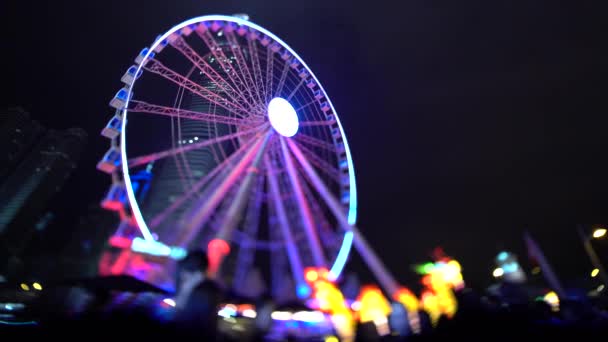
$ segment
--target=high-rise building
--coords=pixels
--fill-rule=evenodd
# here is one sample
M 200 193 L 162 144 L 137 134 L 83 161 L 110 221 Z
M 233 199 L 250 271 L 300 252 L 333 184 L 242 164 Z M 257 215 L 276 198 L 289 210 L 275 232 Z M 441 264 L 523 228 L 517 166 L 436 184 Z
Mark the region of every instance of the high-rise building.
M 5 179 L 16 167 L 33 147 L 46 130 L 39 122 L 32 120 L 27 112 L 21 108 L 16 107 L 3 110 L 0 110 L 0 180 Z
M 51 280 L 55 278 L 70 278 L 89 277 L 97 275 L 99 261 L 110 237 L 114 232 L 120 218 L 115 213 L 101 208 L 98 203 L 91 203 L 82 214 L 78 213 L 76 221 L 73 225 L 66 226 L 56 225 L 50 228 L 46 235 L 59 236 L 55 240 L 54 247 L 40 248 L 41 242 L 52 239 L 43 237 L 28 247 L 27 254 L 30 260 L 29 270 L 41 279 Z M 57 231 L 63 228 L 63 232 Z
M 36 225 L 47 212 L 49 204 L 53 197 L 62 187 L 75 168 L 78 159 L 83 151 L 87 136 L 83 129 L 73 128 L 62 131 L 40 129 L 46 133 L 34 138 L 37 129 L 29 129 L 34 122 L 29 119 L 20 112 L 15 120 L 4 120 L 2 129 L 8 132 L 20 130 L 23 134 L 17 135 L 12 144 L 0 145 L 0 155 L 8 161 L 20 155 L 20 161 L 14 163 L 14 167 L 3 170 L 7 175 L 1 179 L 0 188 L 0 252 L 3 263 L 2 268 L 10 274 L 10 270 L 18 269 L 22 263 L 21 257 L 31 238 L 36 229 Z M 24 147 L 29 143 L 31 148 Z
M 161 212 L 168 207 L 190 187 L 198 181 L 218 164 L 214 153 L 219 154 L 219 150 L 212 147 L 200 148 L 177 155 L 172 158 L 167 158 L 155 164 L 155 174 L 147 197 L 143 202 L 142 209 L 146 217 Z M 199 142 L 199 140 L 205 140 L 226 134 L 227 126 L 218 124 L 216 125 L 198 120 L 180 119 L 175 123 L 179 130 L 174 133 L 174 146 L 181 146 Z M 175 224 L 179 225 L 183 216 L 189 207 L 184 205 L 173 212 L 155 231 L 159 236 L 161 241 L 171 242 L 176 230 Z M 188 110 L 213 113 L 217 115 L 227 115 L 222 108 L 208 104 L 202 97 L 189 93 L 185 93 L 182 99 L 183 107 Z M 219 93 L 218 89 L 201 75 L 193 75 L 192 80 L 204 86 L 211 91 Z

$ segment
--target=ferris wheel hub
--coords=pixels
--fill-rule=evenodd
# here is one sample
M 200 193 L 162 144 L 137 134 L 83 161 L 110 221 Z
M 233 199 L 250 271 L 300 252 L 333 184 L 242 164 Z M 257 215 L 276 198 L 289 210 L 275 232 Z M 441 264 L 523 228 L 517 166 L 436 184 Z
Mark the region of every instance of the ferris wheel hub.
M 272 127 L 281 135 L 287 137 L 292 137 L 297 133 L 299 126 L 299 120 L 296 112 L 292 105 L 286 100 L 280 97 L 275 97 L 268 103 L 268 118 Z

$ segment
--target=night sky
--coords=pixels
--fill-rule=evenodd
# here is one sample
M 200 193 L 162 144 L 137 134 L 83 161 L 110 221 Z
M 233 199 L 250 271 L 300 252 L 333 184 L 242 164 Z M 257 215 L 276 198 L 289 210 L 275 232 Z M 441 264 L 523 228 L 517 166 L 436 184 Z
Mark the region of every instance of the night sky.
M 249 13 L 251 20 L 275 33 L 297 51 L 320 79 L 341 117 L 353 153 L 359 192 L 359 227 L 398 278 L 406 283 L 414 279 L 409 265 L 427 259 L 432 248 L 439 245 L 464 264 L 465 278 L 475 285 L 489 282 L 493 256 L 503 248 L 517 251 L 525 262 L 522 233 L 526 228 L 535 236 L 563 280 L 586 275 L 590 269 L 574 231 L 576 222 L 605 221 L 608 205 L 606 67 L 604 11 L 577 3 L 566 6 L 553 1 L 487 2 L 468 3 L 456 1 L 433 5 L 430 1 L 392 1 L 338 2 L 322 0 L 272 1 L 72 1 L 51 2 L 6 1 L 0 5 L 4 91 L 0 94 L 0 106 L 22 105 L 36 119 L 51 128 L 83 127 L 90 135 L 87 153 L 63 194 L 59 205 L 76 213 L 102 198 L 111 180 L 94 166 L 110 144 L 98 134 L 113 112 L 107 104 L 121 85 L 120 78 L 138 52 L 158 35 L 184 19 L 205 14 Z M 363 268 L 355 257 L 350 270 Z M 605 241 L 597 247 L 608 249 Z

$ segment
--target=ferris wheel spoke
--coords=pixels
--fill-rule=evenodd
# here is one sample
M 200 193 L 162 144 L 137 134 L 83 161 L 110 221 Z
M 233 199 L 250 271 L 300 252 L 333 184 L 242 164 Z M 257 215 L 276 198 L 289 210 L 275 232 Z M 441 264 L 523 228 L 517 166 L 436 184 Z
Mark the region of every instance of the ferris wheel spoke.
M 304 104 L 299 106 L 300 107 L 295 108 L 296 112 L 300 112 L 299 111 L 308 107 L 313 104 L 317 104 L 320 102 L 316 99 L 314 99 Z
M 193 177 L 192 176 L 192 172 L 186 159 L 184 153 L 179 155 L 175 155 L 173 156 L 178 173 L 181 180 L 181 184 L 185 191 L 191 185 Z M 171 119 L 171 147 L 175 149 L 180 141 L 175 136 L 177 132 L 178 137 L 181 137 L 181 128 L 176 120 Z M 180 107 L 185 92 L 185 88 L 178 88 L 178 94 L 174 102 L 173 107 Z M 131 101 L 129 105 L 136 104 L 135 102 Z M 187 174 L 185 178 L 183 172 Z
M 249 100 L 253 105 L 256 101 L 252 93 L 250 88 L 240 75 L 236 73 L 229 59 L 224 52 L 223 48 L 216 42 L 210 31 L 201 32 L 197 29 L 196 32 L 199 37 L 205 44 L 211 52 L 222 69 L 226 73 L 237 89 L 240 94 L 249 94 Z
M 208 101 L 217 105 L 241 117 L 247 116 L 250 111 L 244 108 L 239 104 L 230 102 L 223 97 L 192 81 L 185 77 L 168 68 L 158 61 L 154 59 L 150 59 L 148 63 L 143 67 L 148 71 L 156 74 L 186 89 L 192 93 L 202 97 Z
M 264 177 L 263 173 L 259 173 L 255 181 L 255 190 L 249 197 L 249 201 L 247 205 L 247 211 L 245 215 L 244 225 L 244 237 L 254 241 L 258 233 L 260 218 L 260 214 L 263 202 L 262 198 L 264 190 Z M 233 287 L 245 284 L 247 275 L 253 263 L 255 248 L 255 244 L 248 244 L 242 240 L 237 258 L 236 267 L 233 283 Z
M 261 161 L 270 136 L 268 133 L 263 141 L 261 148 L 259 148 L 254 157 L 249 168 L 248 169 L 244 179 L 242 182 L 225 215 L 225 220 L 215 238 L 226 241 L 230 241 L 233 233 L 241 217 L 240 213 L 242 212 L 247 202 L 247 196 L 249 193 L 256 175 L 260 172 Z
M 302 145 L 301 143 L 295 142 L 292 140 L 288 140 L 294 144 L 292 145 L 297 145 L 302 152 L 308 157 L 308 160 L 320 170 L 321 170 L 326 174 L 339 183 L 340 173 L 338 169 L 334 166 L 330 164 L 326 161 L 310 150 Z
M 247 39 L 249 52 L 251 57 L 250 58 L 252 62 L 252 66 L 254 73 L 255 82 L 259 91 L 261 98 L 262 105 L 265 105 L 267 102 L 267 91 L 264 84 L 262 74 L 257 46 L 255 39 Z
M 306 81 L 305 79 L 302 79 L 288 96 L 286 100 L 288 101 L 292 100 L 291 99 L 295 94 L 298 90 Z
M 306 179 L 310 182 L 312 186 L 324 201 L 332 213 L 341 224 L 346 223 L 346 226 L 343 226 L 347 231 L 350 226 L 346 221 L 346 213 L 344 208 L 332 193 L 325 183 L 323 182 L 313 166 L 306 157 L 300 146 L 291 140 L 287 140 L 287 144 L 291 152 L 297 160 Z
M 272 98 L 273 90 L 272 92 L 273 82 L 273 73 L 274 55 L 274 51 L 272 51 L 271 46 L 270 44 L 267 48 L 266 53 L 267 53 L 266 58 L 266 88 L 265 86 L 266 92 L 266 102 L 269 102 Z
M 264 103 L 261 97 L 262 94 L 256 83 L 254 82 L 246 60 L 243 54 L 241 47 L 236 38 L 233 31 L 225 31 L 226 38 L 230 44 L 231 51 L 236 58 L 238 68 L 239 68 L 244 79 L 246 84 L 253 89 L 259 105 L 263 107 Z
M 142 101 L 132 100 L 131 99 L 130 104 L 135 106 L 129 108 L 129 112 L 134 112 L 154 114 L 185 119 L 196 120 L 211 123 L 215 123 L 239 126 L 245 125 L 248 121 L 245 119 L 232 117 L 228 116 L 218 115 L 210 113 L 205 113 L 188 110 L 177 108 L 151 104 Z
M 226 80 L 202 57 L 187 43 L 185 39 L 181 37 L 177 37 L 170 45 L 180 52 L 188 59 L 207 77 L 225 94 L 235 103 L 243 103 L 249 106 L 253 105 L 242 95 L 242 93 L 234 89 L 227 80 Z M 232 94 L 236 94 L 240 99 L 235 98 Z
M 271 205 L 278 217 L 281 233 L 285 242 L 285 246 L 287 254 L 296 286 L 300 288 L 307 285 L 304 279 L 304 273 L 302 263 L 293 236 L 281 196 L 280 191 L 275 175 L 267 172 L 267 176 L 270 192 Z M 264 161 L 266 170 L 270 170 L 273 169 L 269 159 L 267 155 Z
M 385 291 L 393 296 L 399 288 L 398 283 L 390 273 L 380 259 L 369 245 L 366 240 L 356 227 L 348 222 L 347 214 L 345 210 L 320 178 L 311 165 L 304 156 L 302 152 L 293 141 L 289 140 L 287 142 L 291 151 L 299 162 L 307 177 L 320 196 L 324 199 L 330 210 L 344 231 L 352 233 L 354 245 L 368 266 L 374 274 Z
M 285 60 L 285 62 L 279 81 L 274 97 L 280 96 L 281 92 L 282 92 L 285 81 L 290 68 L 288 60 Z
M 337 122 L 336 121 L 332 119 L 332 120 L 306 121 L 301 121 L 299 124 L 299 126 L 307 127 L 318 126 L 330 126 L 335 124 Z
M 326 212 L 321 208 L 324 207 L 320 202 L 318 198 L 314 195 L 312 189 L 307 181 L 302 182 L 302 186 L 304 193 L 310 204 L 311 210 L 315 218 L 317 224 L 318 230 L 321 240 L 325 242 L 324 245 L 328 245 L 331 238 L 327 233 L 329 232 L 327 228 L 329 225 L 326 215 Z M 305 179 L 306 175 L 302 173 L 302 170 L 299 170 L 299 174 Z
M 234 139 L 247 135 L 253 134 L 268 125 L 262 125 L 262 126 L 251 129 L 230 134 L 215 138 L 202 141 L 197 143 L 193 143 L 186 146 L 180 147 L 133 158 L 128 160 L 128 164 L 129 168 L 143 165 L 164 158 L 175 155 L 209 146 Z
M 222 181 L 213 191 L 210 195 L 202 199 L 193 215 L 188 218 L 189 223 L 185 227 L 179 234 L 177 240 L 177 245 L 186 248 L 187 246 L 202 228 L 219 203 L 222 201 L 229 190 L 242 175 L 247 171 L 247 167 L 258 153 L 263 148 L 269 137 L 272 131 L 264 133 L 252 144 L 250 148 L 239 162 L 234 167 Z
M 151 219 L 149 224 L 150 228 L 155 228 L 161 224 L 164 220 L 184 204 L 189 199 L 196 195 L 201 189 L 211 183 L 211 181 L 221 174 L 227 167 L 238 159 L 249 146 L 244 144 L 240 146 L 240 147 L 224 160 L 216 166 L 198 181 L 188 188 L 187 192 L 182 195 L 174 201 L 171 205 Z
M 309 205 L 304 194 L 293 162 L 284 139 L 280 136 L 281 151 L 293 193 L 297 201 L 299 211 L 301 220 L 311 251 L 313 257 L 313 261 L 317 267 L 322 267 L 326 265 L 325 258 L 323 254 L 318 236 L 315 229 L 314 222 Z
M 337 151 L 336 150 L 335 146 L 325 141 L 316 138 L 305 134 L 301 133 L 294 136 L 296 140 L 297 140 L 302 143 L 304 143 L 311 146 L 322 148 L 330 152 L 334 153 Z

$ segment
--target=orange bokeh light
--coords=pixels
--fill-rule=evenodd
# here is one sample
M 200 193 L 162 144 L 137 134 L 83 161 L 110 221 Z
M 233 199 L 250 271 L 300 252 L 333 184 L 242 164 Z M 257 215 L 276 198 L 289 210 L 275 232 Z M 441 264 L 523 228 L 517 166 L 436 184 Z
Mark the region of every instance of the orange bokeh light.
M 315 269 L 311 268 L 307 268 L 305 272 L 305 277 L 306 281 L 310 282 L 310 283 L 314 282 L 318 280 L 319 276 L 318 272 Z

